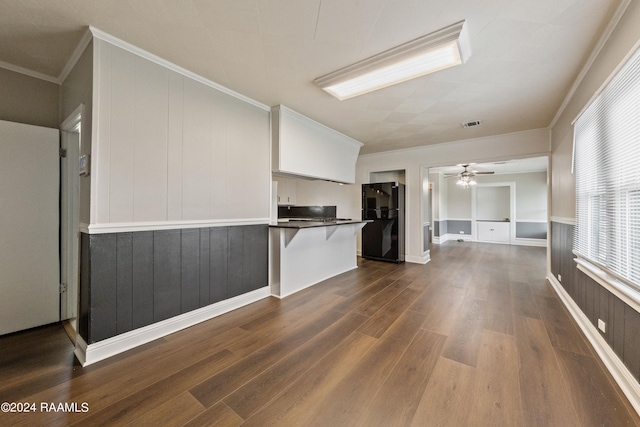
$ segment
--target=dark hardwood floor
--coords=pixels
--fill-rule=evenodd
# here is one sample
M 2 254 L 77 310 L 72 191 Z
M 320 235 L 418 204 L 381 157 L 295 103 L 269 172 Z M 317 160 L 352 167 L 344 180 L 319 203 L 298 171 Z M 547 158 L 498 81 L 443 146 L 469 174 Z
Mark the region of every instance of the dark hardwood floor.
M 615 384 L 545 279 L 545 248 L 450 242 L 432 248 L 432 260 L 428 265 L 380 263 L 361 259 L 358 268 L 282 300 L 271 297 L 83 369 L 74 361 L 73 348 L 61 324 L 0 337 L 0 402 L 36 403 L 36 413 L 0 413 L 0 425 L 21 425 L 246 426 L 638 426 L 640 419 Z M 41 404 L 77 403 L 77 412 L 41 411 Z

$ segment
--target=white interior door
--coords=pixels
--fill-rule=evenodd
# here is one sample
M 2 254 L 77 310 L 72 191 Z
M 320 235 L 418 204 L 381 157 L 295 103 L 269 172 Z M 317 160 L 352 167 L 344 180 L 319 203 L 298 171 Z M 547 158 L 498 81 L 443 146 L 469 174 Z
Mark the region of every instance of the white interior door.
M 0 245 L 0 335 L 58 321 L 60 317 L 59 276 L 59 130 L 0 121 L 0 230 L 1 234 Z

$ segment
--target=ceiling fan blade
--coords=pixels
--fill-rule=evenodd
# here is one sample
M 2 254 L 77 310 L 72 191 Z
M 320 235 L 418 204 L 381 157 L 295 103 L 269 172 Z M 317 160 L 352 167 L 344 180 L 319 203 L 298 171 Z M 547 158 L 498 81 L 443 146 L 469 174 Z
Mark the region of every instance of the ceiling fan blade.
M 473 172 L 476 174 L 493 174 L 496 172 L 491 171 L 489 172 Z

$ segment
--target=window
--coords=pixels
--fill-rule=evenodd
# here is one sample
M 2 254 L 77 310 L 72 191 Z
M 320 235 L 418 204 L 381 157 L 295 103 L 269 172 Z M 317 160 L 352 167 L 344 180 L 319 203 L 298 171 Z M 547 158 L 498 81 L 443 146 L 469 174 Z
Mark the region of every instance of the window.
M 640 50 L 635 53 L 607 84 L 575 122 L 574 135 L 574 154 L 576 185 L 576 226 L 574 250 L 579 259 L 595 265 L 613 276 L 627 286 L 640 290 Z

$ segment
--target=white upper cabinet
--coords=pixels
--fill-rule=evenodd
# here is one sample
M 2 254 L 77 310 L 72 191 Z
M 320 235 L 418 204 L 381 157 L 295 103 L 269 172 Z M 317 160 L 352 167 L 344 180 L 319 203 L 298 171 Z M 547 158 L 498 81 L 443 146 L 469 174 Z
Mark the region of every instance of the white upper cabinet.
M 277 188 L 277 204 L 291 206 L 296 204 L 297 188 L 297 181 L 293 179 L 281 177 L 274 177 L 273 179 L 278 183 Z
M 345 183 L 355 183 L 355 165 L 362 143 L 308 118 L 286 107 L 280 105 L 272 108 L 272 170 L 277 173 L 290 174 L 313 179 L 320 179 Z

